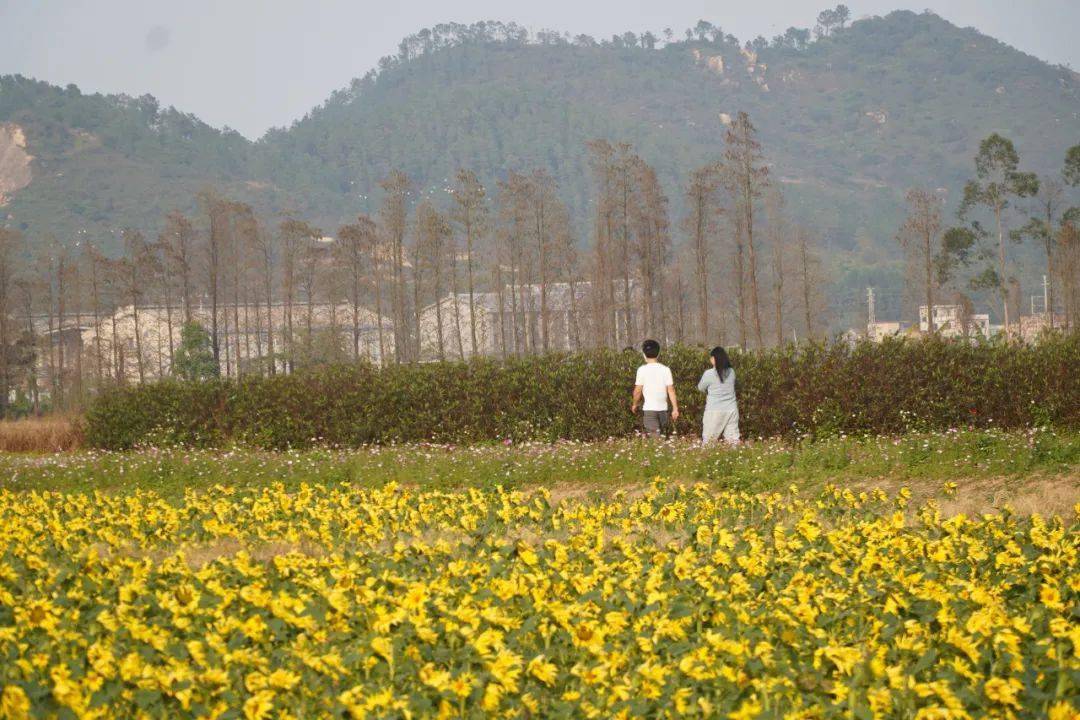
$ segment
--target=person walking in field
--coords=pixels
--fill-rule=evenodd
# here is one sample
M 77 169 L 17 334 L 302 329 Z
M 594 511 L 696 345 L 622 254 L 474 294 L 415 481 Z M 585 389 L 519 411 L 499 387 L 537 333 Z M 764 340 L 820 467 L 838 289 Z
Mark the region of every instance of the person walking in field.
M 643 424 L 645 433 L 651 437 L 659 438 L 668 428 L 670 421 L 678 420 L 679 412 L 671 369 L 659 362 L 660 344 L 655 340 L 645 340 L 641 348 L 646 362 L 637 370 L 630 411 L 635 415 L 640 404 L 643 410 Z M 668 411 L 668 400 L 671 404 L 670 417 Z
M 722 436 L 731 446 L 740 442 L 739 423 L 739 414 L 735 391 L 735 373 L 724 347 L 716 346 L 710 353 L 711 368 L 705 370 L 698 384 L 698 389 L 706 394 L 706 403 L 703 416 L 702 443 L 707 445 Z

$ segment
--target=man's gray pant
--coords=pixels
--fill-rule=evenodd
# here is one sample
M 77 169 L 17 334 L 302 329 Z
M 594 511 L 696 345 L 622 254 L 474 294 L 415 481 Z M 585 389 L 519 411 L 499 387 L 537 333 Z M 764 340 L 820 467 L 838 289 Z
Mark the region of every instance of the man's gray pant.
M 669 422 L 669 416 L 668 411 L 649 411 L 647 410 L 643 412 L 643 422 L 645 433 L 651 437 L 659 437 L 668 430 Z

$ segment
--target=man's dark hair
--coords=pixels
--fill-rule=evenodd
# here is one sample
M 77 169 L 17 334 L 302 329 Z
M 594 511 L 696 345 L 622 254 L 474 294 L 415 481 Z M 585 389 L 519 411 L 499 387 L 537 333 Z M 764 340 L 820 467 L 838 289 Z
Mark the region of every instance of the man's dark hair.
M 655 340 L 649 339 L 642 344 L 642 351 L 645 357 L 649 359 L 654 359 L 658 357 L 661 348 L 659 342 Z

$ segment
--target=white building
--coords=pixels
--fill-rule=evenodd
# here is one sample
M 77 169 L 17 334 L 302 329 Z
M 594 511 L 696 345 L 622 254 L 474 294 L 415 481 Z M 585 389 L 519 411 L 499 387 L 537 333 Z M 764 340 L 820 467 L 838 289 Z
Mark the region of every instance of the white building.
M 1050 330 L 1050 315 L 1046 312 L 1022 316 L 1019 319 L 1019 330 L 1021 338 L 1027 342 L 1037 342 L 1042 334 Z M 1053 319 L 1053 327 L 1060 330 L 1066 327 L 1065 316 L 1054 312 Z
M 874 342 L 881 342 L 888 337 L 897 337 L 905 334 L 908 328 L 908 324 L 901 321 L 877 321 L 868 324 L 867 329 L 867 338 Z
M 276 302 L 271 304 L 220 304 L 217 309 L 217 342 L 221 375 L 235 376 L 244 372 L 286 371 L 290 358 L 302 357 L 305 349 L 321 343 L 321 351 L 326 351 L 326 337 L 332 337 L 333 350 L 342 357 L 358 357 L 376 363 L 392 356 L 394 345 L 392 321 L 383 317 L 381 335 L 378 315 L 362 307 L 355 319 L 350 304 L 313 303 L 293 303 L 291 310 L 291 332 L 289 313 L 284 303 Z M 170 376 L 172 355 L 180 343 L 184 317 L 182 308 L 158 306 L 139 307 L 137 313 L 130 304 L 101 319 L 96 324 L 84 314 L 80 338 L 84 360 L 93 366 L 100 361 L 106 375 L 122 374 L 126 382 Z M 203 303 L 192 309 L 192 320 L 210 332 L 214 326 L 212 310 Z
M 591 282 L 574 282 L 573 294 L 569 283 L 557 282 L 548 284 L 542 293 L 539 284 L 520 285 L 513 291 L 507 285 L 502 293 L 492 292 L 474 293 L 473 304 L 476 314 L 476 348 L 472 342 L 471 312 L 468 293 L 451 294 L 423 308 L 420 315 L 421 360 L 439 359 L 440 324 L 442 341 L 442 356 L 450 359 L 507 354 L 540 352 L 544 350 L 543 306 L 547 311 L 547 351 L 564 351 L 595 344 L 590 336 L 590 316 L 592 311 Z M 622 286 L 615 287 L 616 307 L 612 309 L 611 320 L 620 331 L 627 326 L 636 327 L 640 310 L 640 291 L 635 281 L 631 288 L 630 323 L 621 301 Z M 459 325 L 461 338 L 460 346 L 457 338 Z
M 984 313 L 967 313 L 962 305 L 953 304 L 933 305 L 933 330 L 945 337 L 952 337 L 981 335 L 990 338 L 991 330 L 989 315 Z M 931 332 L 927 305 L 919 305 L 919 330 L 923 333 Z

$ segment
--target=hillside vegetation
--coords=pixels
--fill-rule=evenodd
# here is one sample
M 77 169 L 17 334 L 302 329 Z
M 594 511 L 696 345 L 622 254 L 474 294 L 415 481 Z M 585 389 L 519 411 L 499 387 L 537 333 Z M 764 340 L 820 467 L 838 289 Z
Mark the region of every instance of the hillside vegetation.
M 0 78 L 0 123 L 15 123 L 25 130 L 34 162 L 32 183 L 16 192 L 6 208 L 9 223 L 37 236 L 48 232 L 64 239 L 81 230 L 107 243 L 123 225 L 155 231 L 170 208 L 193 209 L 195 191 L 210 184 L 265 211 L 296 210 L 328 229 L 377 204 L 378 180 L 394 167 L 406 170 L 423 193 L 440 192 L 458 166 L 470 166 L 487 183 L 509 171 L 546 166 L 554 176 L 583 236 L 587 231 L 590 186 L 584 142 L 597 137 L 628 141 L 656 168 L 678 215 L 686 174 L 703 160 L 720 155 L 725 117 L 746 109 L 757 124 L 766 154 L 799 214 L 814 223 L 833 250 L 889 243 L 899 221 L 903 190 L 915 183 L 948 188 L 956 199 L 980 138 L 995 130 L 1015 140 L 1026 169 L 1057 174 L 1065 151 L 1080 135 L 1080 97 L 1076 73 L 1038 61 L 972 29 L 960 29 L 932 14 L 897 13 L 864 20 L 808 44 L 794 38 L 745 45 L 711 25 L 692 37 L 661 44 L 628 34 L 603 43 L 545 33 L 532 39 L 514 25 L 443 26 L 405 39 L 401 54 L 341 91 L 292 127 L 273 131 L 254 144 L 230 130 L 218 130 L 149 98 L 90 95 L 12 76 Z M 881 263 L 880 253 L 850 260 Z

